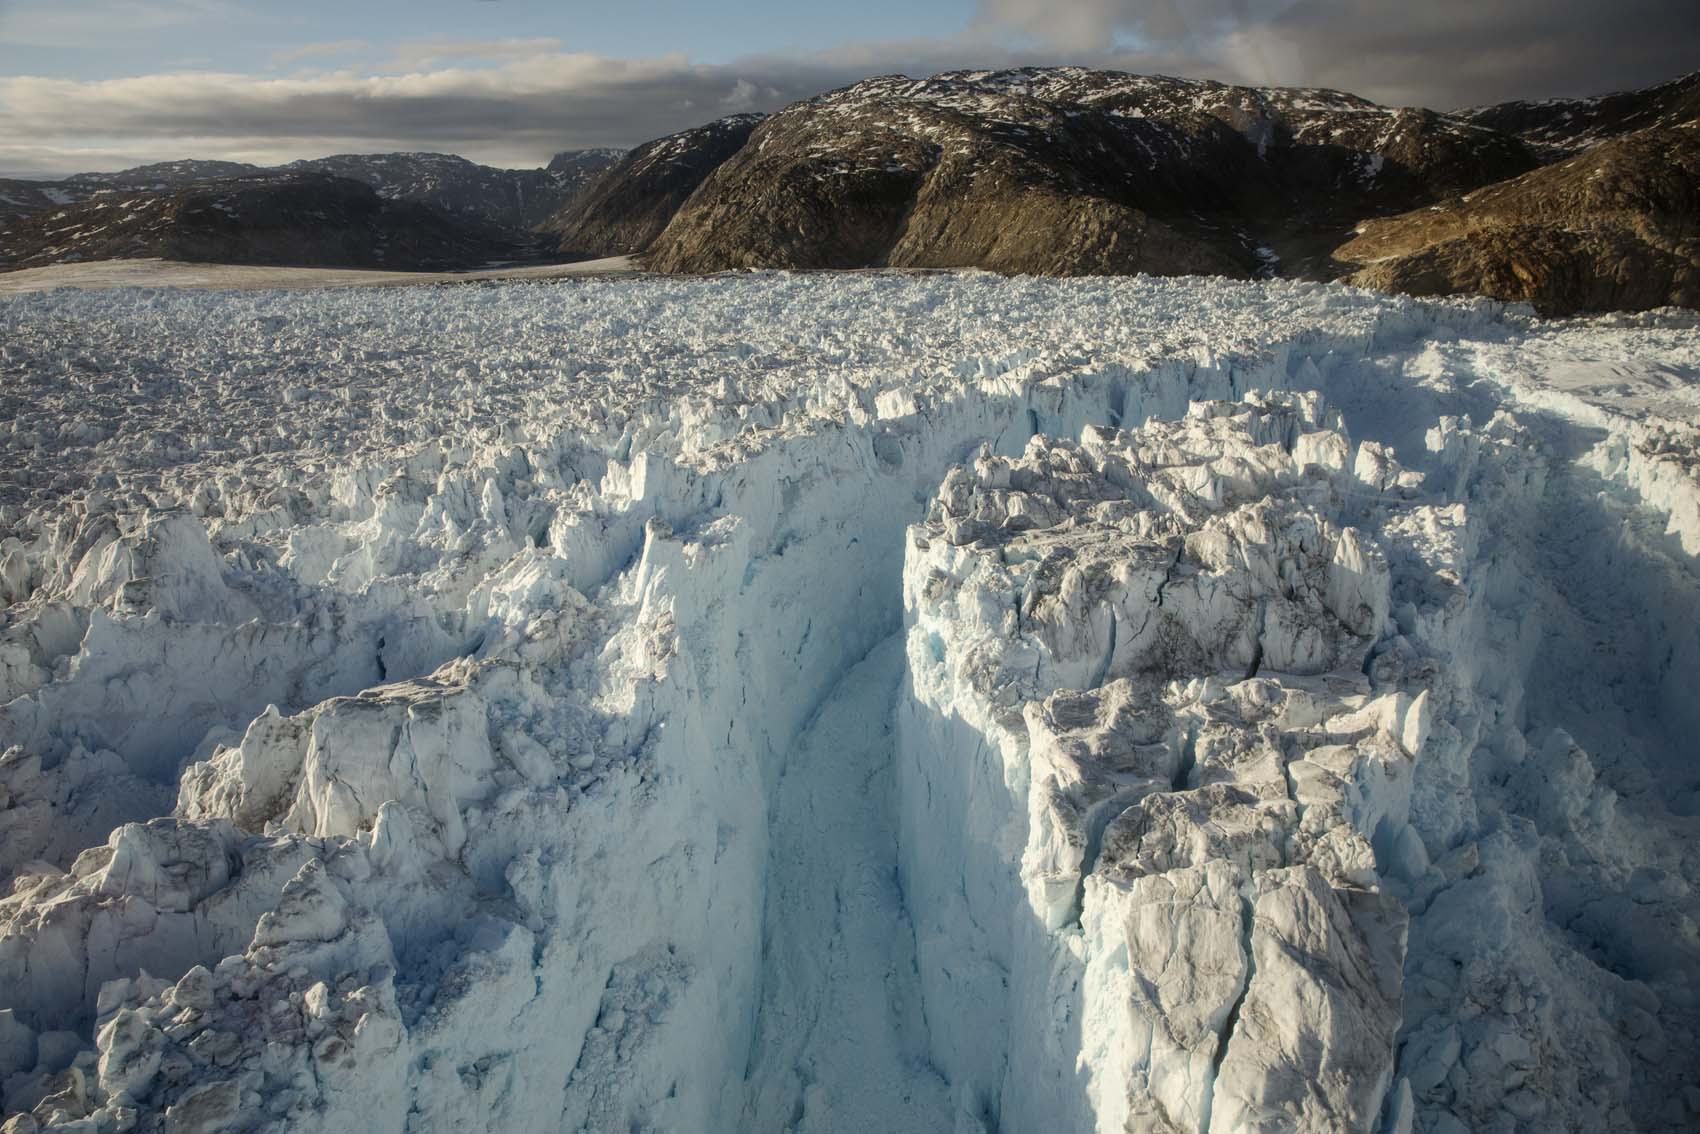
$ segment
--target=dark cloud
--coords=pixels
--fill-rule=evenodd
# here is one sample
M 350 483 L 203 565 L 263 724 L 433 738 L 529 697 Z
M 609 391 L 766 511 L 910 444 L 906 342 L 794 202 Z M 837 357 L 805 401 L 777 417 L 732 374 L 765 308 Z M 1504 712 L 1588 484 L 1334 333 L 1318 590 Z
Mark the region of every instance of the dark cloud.
M 1269 22 L 1271 33 L 1294 46 L 1298 67 L 1322 84 L 1363 88 L 1384 100 L 1447 107 L 1526 98 L 1584 95 L 1644 86 L 1700 68 L 1700 4 L 1685 0 L 1435 0 L 1420 4 L 1367 4 L 1337 0 L 1302 0 Z
M 1649 85 L 1700 67 L 1700 4 L 1690 0 L 980 0 L 979 26 L 1006 29 L 1040 44 L 1076 49 L 1133 41 L 1151 57 L 1175 55 L 1199 59 L 1211 72 L 1243 82 L 1336 87 L 1385 102 L 1446 108 L 1520 98 L 1582 95 Z

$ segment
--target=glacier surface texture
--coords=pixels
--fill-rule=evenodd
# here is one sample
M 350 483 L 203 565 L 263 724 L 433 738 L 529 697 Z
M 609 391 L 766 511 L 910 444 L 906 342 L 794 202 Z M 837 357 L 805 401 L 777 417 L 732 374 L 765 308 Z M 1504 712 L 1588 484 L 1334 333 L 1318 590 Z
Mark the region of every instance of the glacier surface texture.
M 345 291 L 40 293 L 0 305 L 0 1072 L 6 1133 L 628 1131 L 948 1134 L 1655 1131 L 1700 1125 L 1700 328 L 1679 314 L 1549 324 L 1486 302 L 1425 304 L 1317 284 L 1015 279 L 973 275 L 767 275 Z

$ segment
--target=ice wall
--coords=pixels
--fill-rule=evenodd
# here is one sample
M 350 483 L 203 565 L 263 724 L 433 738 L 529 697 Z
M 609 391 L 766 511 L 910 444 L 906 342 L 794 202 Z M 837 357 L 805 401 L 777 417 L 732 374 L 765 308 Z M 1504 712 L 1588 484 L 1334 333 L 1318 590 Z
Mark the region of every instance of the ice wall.
M 904 581 L 913 696 L 899 714 L 905 861 L 935 1046 L 962 1109 L 990 1128 L 1205 1130 L 1371 1130 L 1393 1075 L 1406 912 L 1380 888 L 1371 840 L 1406 841 L 1412 763 L 1428 732 L 1428 689 L 1369 680 L 1364 659 L 1388 626 L 1388 562 L 1370 537 L 1341 522 L 1346 496 L 1360 489 L 1345 436 L 1322 426 L 1316 396 L 1270 404 L 1196 403 L 1186 419 L 1121 433 L 1087 430 L 1079 445 L 1038 438 L 1017 461 L 985 455 L 948 478 L 927 522 L 912 529 Z
M 1693 1105 L 1661 1059 L 1666 1025 L 1692 1011 L 1679 969 L 1696 956 L 1687 860 L 1688 797 L 1648 798 L 1646 776 L 1693 779 L 1693 744 L 1676 733 L 1692 709 L 1669 698 L 1672 682 L 1694 681 L 1695 579 L 1678 524 L 1608 457 L 1621 441 L 1565 420 L 1496 412 L 1483 428 L 1444 413 L 1419 436 L 1398 409 L 1472 377 L 1429 347 L 1394 367 L 1339 368 L 1311 383 L 1345 400 L 1370 438 L 1355 446 L 1306 400 L 1286 409 L 1193 405 L 1188 420 L 1115 435 L 1087 430 L 1078 446 L 1037 438 L 1018 462 L 983 454 L 946 478 L 928 520 L 910 530 L 904 589 L 913 698 L 898 710 L 904 858 L 934 1051 L 965 1121 L 989 1129 L 1285 1130 L 1646 1129 L 1692 1122 Z M 1364 384 L 1382 378 L 1419 387 L 1395 401 Z M 1630 602 L 1660 613 L 1659 628 L 1628 613 Z

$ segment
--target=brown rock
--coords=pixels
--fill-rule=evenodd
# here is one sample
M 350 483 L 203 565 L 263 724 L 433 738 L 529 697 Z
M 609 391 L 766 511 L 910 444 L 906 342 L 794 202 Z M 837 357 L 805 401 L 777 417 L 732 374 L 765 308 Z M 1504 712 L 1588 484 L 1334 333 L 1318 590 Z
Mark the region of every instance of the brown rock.
M 1033 68 L 1002 72 L 954 72 L 919 81 L 896 75 L 870 80 L 793 105 L 769 119 L 688 198 L 650 249 L 649 264 L 658 270 L 704 272 L 733 268 L 966 267 L 1051 274 L 1211 272 L 1243 276 L 1267 270 L 1267 246 L 1302 260 L 1328 250 L 1365 213 L 1393 211 L 1533 168 L 1535 160 L 1517 140 L 1428 111 L 1388 109 L 1338 92 L 1260 89 L 1075 68 Z
M 1665 305 L 1700 306 L 1700 125 L 1646 129 L 1596 146 L 1575 157 L 1438 206 L 1367 223 L 1333 254 L 1350 283 L 1418 295 L 1475 294 L 1531 303 L 1544 315 L 1610 310 L 1641 310 Z

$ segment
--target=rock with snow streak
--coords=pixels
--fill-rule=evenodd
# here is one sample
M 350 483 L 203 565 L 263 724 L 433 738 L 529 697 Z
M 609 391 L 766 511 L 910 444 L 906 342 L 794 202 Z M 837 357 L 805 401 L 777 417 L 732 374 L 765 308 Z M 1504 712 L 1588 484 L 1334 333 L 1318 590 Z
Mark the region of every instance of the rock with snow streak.
M 75 174 L 58 181 L 0 180 L 0 220 L 10 220 L 99 197 L 164 191 L 192 184 L 264 175 L 317 174 L 347 178 L 370 185 L 386 200 L 415 202 L 515 230 L 529 230 L 548 218 L 621 156 L 622 150 L 596 148 L 561 152 L 543 169 L 508 169 L 481 165 L 455 155 L 423 152 L 333 155 L 270 168 L 235 162 L 184 160 L 150 164 L 116 172 Z
M 563 151 L 544 169 L 506 169 L 482 165 L 454 155 L 431 153 L 346 154 L 289 163 L 285 170 L 319 173 L 356 180 L 372 186 L 386 200 L 417 202 L 443 211 L 518 230 L 531 230 L 545 221 L 621 157 L 622 151 L 605 149 Z
M 1606 141 L 1579 155 L 1435 207 L 1364 223 L 1356 236 L 1333 252 L 1353 284 L 1415 295 L 1484 294 L 1503 300 L 1526 301 L 1547 315 L 1700 305 L 1700 122 L 1681 126 L 1651 128 Z
M 1641 89 L 1580 98 L 1559 98 L 1531 101 L 1519 100 L 1457 111 L 1457 117 L 1522 138 L 1545 161 L 1558 161 L 1619 136 L 1656 127 L 1672 127 L 1700 119 L 1700 72 L 1694 73 Z
M 1042 274 L 1189 273 L 1252 274 L 1278 260 L 1305 261 L 1365 214 L 1394 211 L 1521 172 L 1535 164 L 1520 142 L 1506 136 L 1423 110 L 1395 110 L 1333 91 L 1264 89 L 1073 68 L 1032 68 L 999 72 L 950 72 L 919 81 L 900 76 L 871 79 L 793 105 L 767 119 L 738 154 L 713 172 L 656 242 L 650 262 L 663 271 L 708 271 L 744 267 L 969 267 Z
M 10 222 L 27 215 L 78 203 L 102 194 L 156 192 L 196 182 L 251 176 L 262 172 L 261 167 L 239 162 L 186 159 L 154 163 L 111 173 L 80 173 L 58 180 L 26 180 L 0 179 L 0 221 Z
M 640 145 L 613 163 L 538 227 L 557 238 L 560 252 L 601 256 L 624 255 L 643 251 L 666 226 L 679 207 L 715 169 L 738 151 L 765 116 L 748 113 L 733 115 Z
M 75 261 L 150 258 L 219 263 L 330 266 L 407 270 L 471 267 L 523 251 L 512 234 L 485 221 L 454 217 L 424 205 L 384 200 L 370 186 L 343 178 L 315 174 L 267 175 L 199 183 L 158 191 L 104 194 L 56 211 L 35 213 L 0 233 L 0 266 L 12 269 Z

